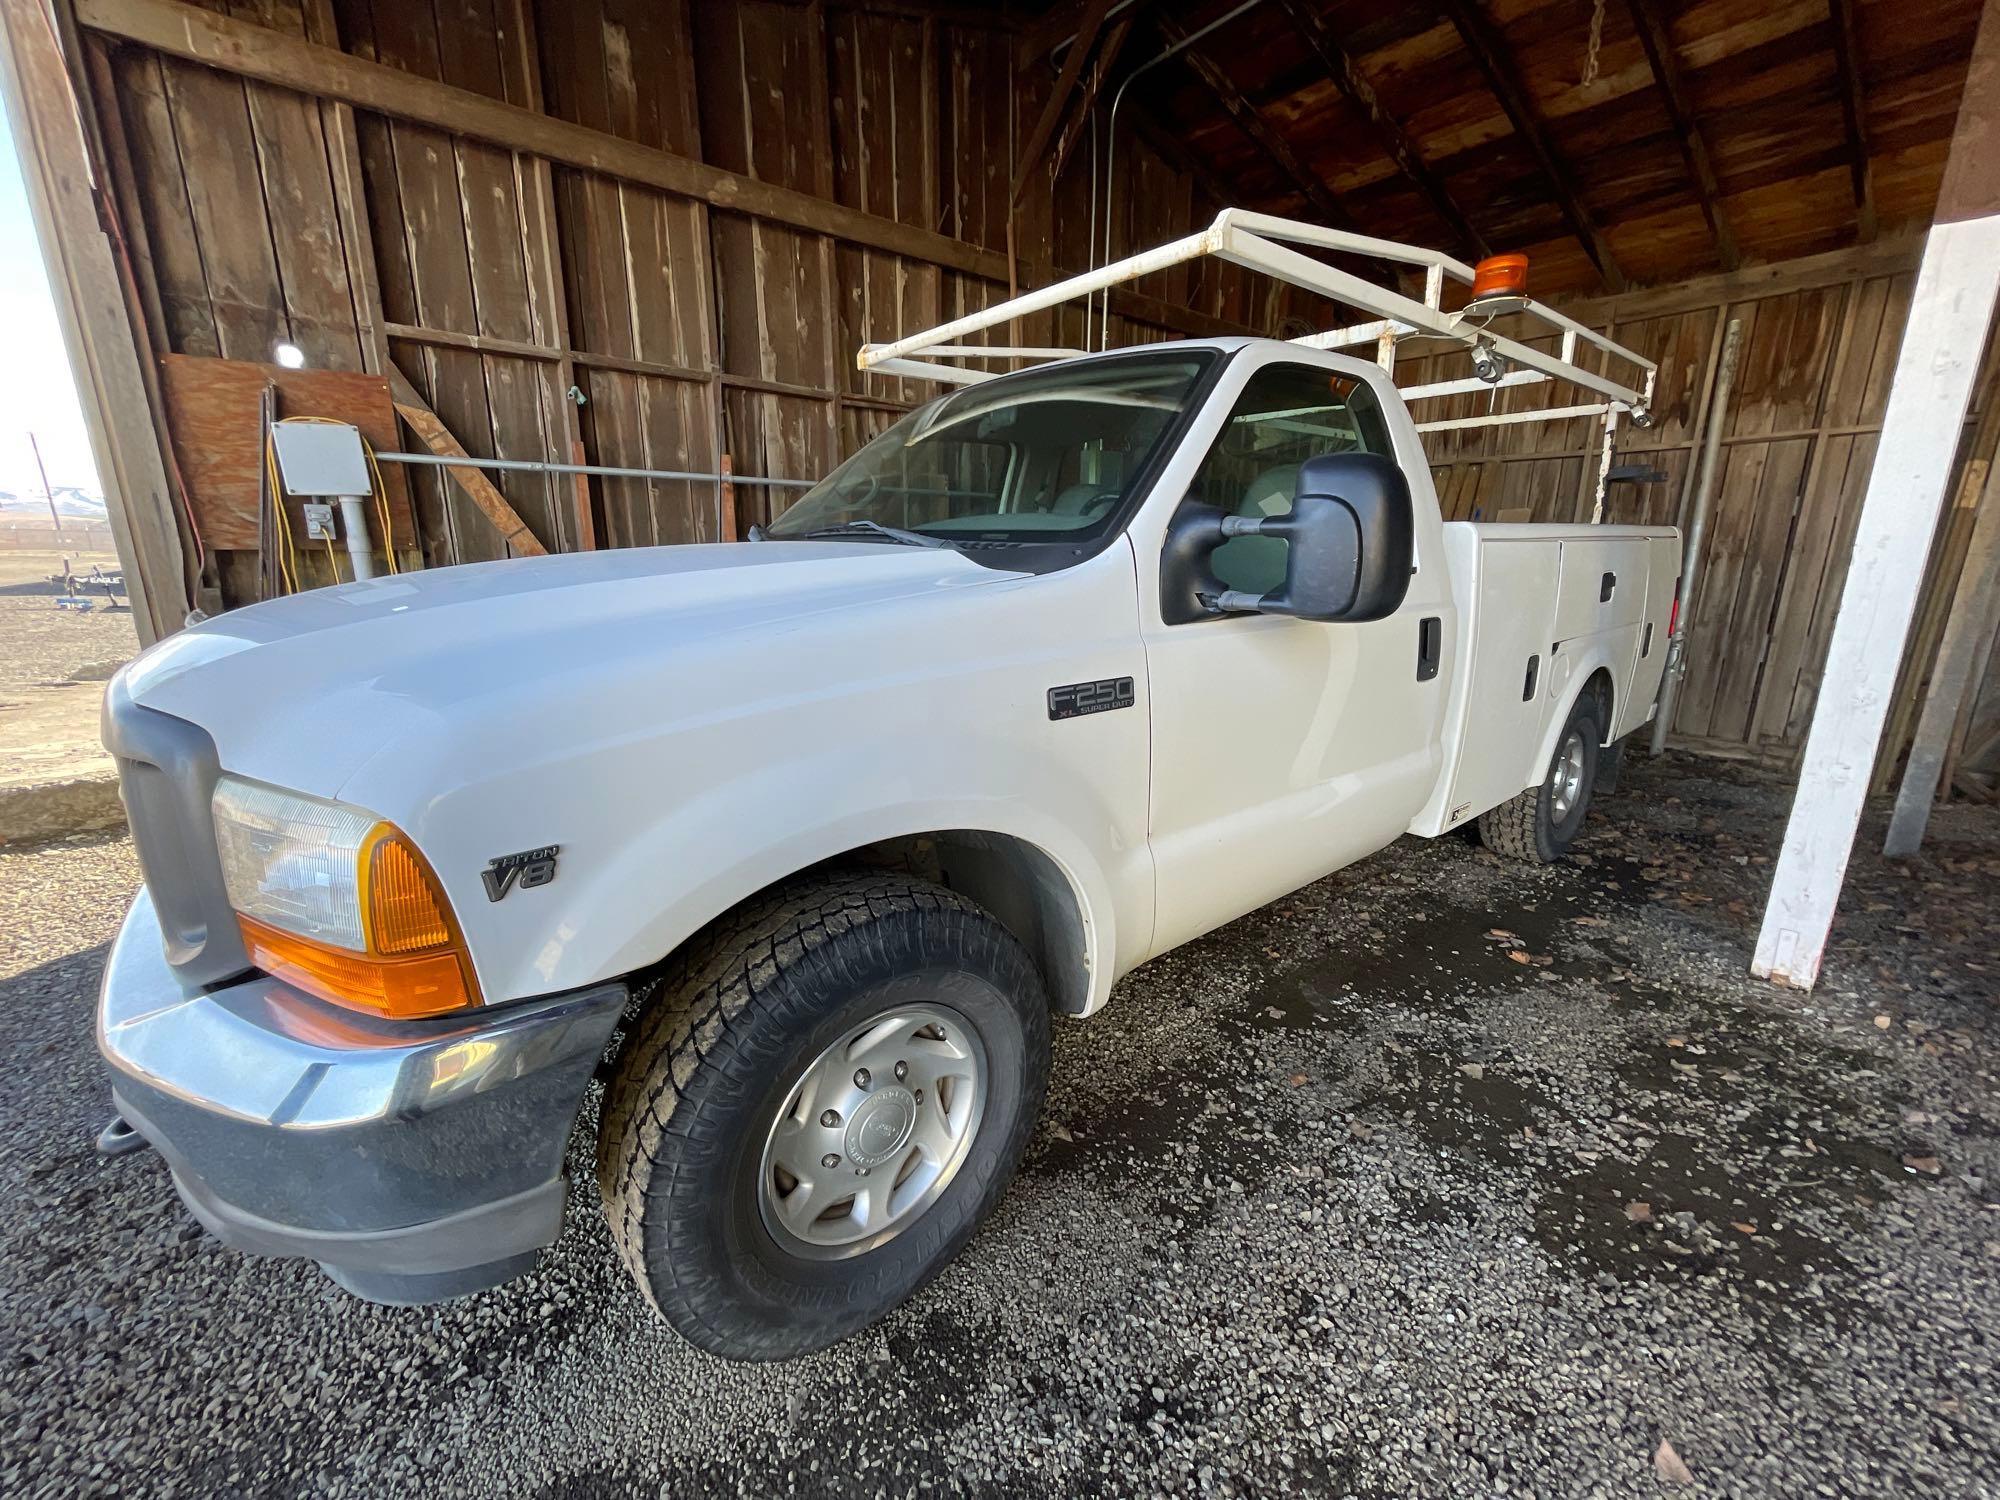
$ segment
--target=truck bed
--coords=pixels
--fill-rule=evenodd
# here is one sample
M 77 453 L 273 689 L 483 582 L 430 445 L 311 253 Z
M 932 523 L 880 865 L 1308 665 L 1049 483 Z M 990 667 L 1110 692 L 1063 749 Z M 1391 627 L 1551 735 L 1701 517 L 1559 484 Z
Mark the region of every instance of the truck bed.
M 1560 728 L 1579 692 L 1601 670 L 1612 684 L 1607 744 L 1649 722 L 1662 677 L 1681 548 L 1673 528 L 1460 522 L 1442 528 L 1459 621 L 1456 690 L 1446 712 L 1444 765 L 1435 792 L 1410 829 L 1432 836 L 1461 825 L 1543 779 Z

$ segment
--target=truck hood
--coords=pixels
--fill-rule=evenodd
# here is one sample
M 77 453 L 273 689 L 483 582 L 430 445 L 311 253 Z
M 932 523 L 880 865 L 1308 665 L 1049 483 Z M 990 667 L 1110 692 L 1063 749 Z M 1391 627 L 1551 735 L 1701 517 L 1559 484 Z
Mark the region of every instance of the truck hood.
M 663 655 L 763 635 L 781 652 L 783 638 L 830 614 L 1019 577 L 976 564 L 954 549 L 840 541 L 694 545 L 573 554 L 435 569 L 343 585 L 246 607 L 191 627 L 141 654 L 120 673 L 123 691 L 145 706 L 198 724 L 212 735 L 225 770 L 330 797 L 380 748 L 398 738 L 441 728 L 457 704 L 629 654 L 657 664 Z

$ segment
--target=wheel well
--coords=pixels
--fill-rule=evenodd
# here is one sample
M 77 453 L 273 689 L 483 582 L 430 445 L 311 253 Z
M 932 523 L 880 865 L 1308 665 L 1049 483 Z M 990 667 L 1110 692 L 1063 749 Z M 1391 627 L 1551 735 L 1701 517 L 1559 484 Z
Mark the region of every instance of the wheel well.
M 1596 702 L 1602 738 L 1608 740 L 1611 727 L 1614 722 L 1614 688 L 1609 668 L 1600 666 L 1585 683 L 1580 698 L 1592 698 Z
M 902 836 L 853 848 L 792 873 L 736 903 L 731 911 L 801 877 L 860 866 L 901 872 L 948 887 L 983 907 L 1024 946 L 1037 968 L 1054 1010 L 1081 1015 L 1087 1007 L 1090 989 L 1088 930 L 1080 899 L 1060 866 L 1038 847 L 1012 836 L 962 828 Z M 643 972 L 653 974 L 665 969 L 671 954 Z
M 1079 1015 L 1086 1009 L 1090 986 L 1088 935 L 1082 906 L 1068 877 L 1054 860 L 1037 846 L 1008 835 L 960 829 L 903 836 L 868 845 L 836 858 L 830 864 L 862 864 L 899 870 L 942 884 L 978 903 L 1022 943 L 1041 975 L 1054 1010 Z

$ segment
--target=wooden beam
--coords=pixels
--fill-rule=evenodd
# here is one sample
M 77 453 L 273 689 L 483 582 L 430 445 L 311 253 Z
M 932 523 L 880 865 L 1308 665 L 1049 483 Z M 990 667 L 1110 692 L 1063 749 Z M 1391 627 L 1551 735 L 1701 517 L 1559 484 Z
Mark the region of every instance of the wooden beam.
M 1860 513 L 1793 806 L 1757 941 L 1752 973 L 1808 988 L 1818 975 L 1924 576 L 1933 537 L 2000 286 L 2000 153 L 1992 148 L 2000 129 L 2000 0 L 1986 0 L 1946 165 L 1935 222 L 1925 245 L 1874 461 Z
M 1077 21 L 1076 41 L 1069 49 L 1038 119 L 1021 151 L 1009 199 L 1010 205 L 1018 203 L 1062 117 L 1063 111 L 1081 75 L 1112 0 L 1085 0 Z
M 1864 244 L 1874 239 L 1879 229 L 1873 189 L 1872 168 L 1866 131 L 1865 94 L 1856 48 L 1852 0 L 1830 0 L 1833 45 L 1843 117 L 1850 178 L 1856 214 L 1857 239 Z
M 1089 127 L 1091 113 L 1133 27 L 1136 15 L 1128 12 L 1113 23 L 1100 48 L 1077 108 L 1058 141 L 1049 174 L 1052 182 L 1059 179 L 1076 145 Z
M 0 0 L 0 83 L 32 216 L 117 549 L 125 574 L 139 642 L 146 646 L 182 627 L 191 606 L 185 557 L 142 362 L 143 343 L 110 240 L 100 221 L 91 165 L 64 62 L 40 0 Z
M 1659 9 L 1658 0 L 1626 0 L 1693 183 L 1700 208 L 1712 234 L 1723 271 L 1733 271 L 1741 267 L 1741 253 L 1721 205 L 1722 193 L 1703 130 L 1696 116 L 1680 67 L 1678 52 L 1668 22 Z
M 506 499 L 479 468 L 469 465 L 448 467 L 446 471 L 497 530 L 503 543 L 517 556 L 547 556 L 547 551 Z M 446 458 L 469 458 L 468 453 L 402 372 L 392 364 L 389 373 L 393 400 L 403 421 L 425 444 L 434 455 Z
M 1225 69 L 1198 47 L 1188 47 L 1178 55 L 1201 79 L 1236 124 L 1306 200 L 1328 228 L 1355 229 L 1359 226 L 1322 181 L 1301 162 L 1281 135 L 1231 80 Z M 1157 20 L 1158 31 L 1169 44 L 1179 44 L 1189 35 L 1186 28 L 1163 13 Z
M 1566 168 L 1561 164 L 1539 117 L 1517 77 L 1500 34 L 1479 8 L 1476 0 L 1443 0 L 1444 9 L 1480 68 L 1518 136 L 1524 141 L 1548 180 L 1561 213 L 1610 292 L 1623 291 L 1628 284 L 1604 236 L 1578 196 Z
M 1079 33 L 1074 12 L 1069 6 L 1058 4 L 1021 31 L 1016 47 L 1017 66 L 1030 67 L 1072 41 Z M 1107 17 L 1116 17 L 1145 0 L 1113 0 L 1107 11 Z
M 2000 605 L 2000 466 L 1988 470 L 1981 504 L 1955 593 L 1884 846 L 1885 856 L 1913 856 L 1920 847 L 1941 782 L 1966 693 L 1977 688 L 1976 666 L 1996 627 L 1996 605 Z
M 1404 176 L 1418 189 L 1441 219 L 1454 231 L 1471 260 L 1490 255 L 1490 246 L 1450 194 L 1438 174 L 1427 165 L 1399 123 L 1384 110 L 1370 83 L 1320 12 L 1302 0 L 1278 0 L 1281 7 L 1341 93 L 1366 116 L 1378 139 Z
M 174 57 L 394 118 L 406 119 L 454 134 L 676 194 L 729 210 L 1006 284 L 1009 264 L 1002 253 L 590 129 L 173 0 L 75 0 L 79 25 Z M 1114 293 L 1114 307 L 1133 319 L 1201 338 L 1245 330 L 1137 293 Z M 1061 279 L 1061 269 L 1024 259 L 1023 268 L 1034 285 Z

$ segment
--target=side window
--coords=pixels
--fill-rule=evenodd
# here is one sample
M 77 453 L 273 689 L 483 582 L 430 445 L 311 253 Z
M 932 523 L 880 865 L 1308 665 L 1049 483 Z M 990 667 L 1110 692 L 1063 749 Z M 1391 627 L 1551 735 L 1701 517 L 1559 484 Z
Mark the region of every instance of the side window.
M 1224 428 L 1194 478 L 1187 500 L 1214 505 L 1231 514 L 1273 516 L 1289 511 L 1296 490 L 1300 465 L 1308 458 L 1329 453 L 1364 452 L 1393 457 L 1393 447 L 1377 399 L 1368 383 L 1319 367 L 1285 364 L 1268 366 L 1252 376 L 1233 407 Z M 1228 540 L 1211 555 L 1216 576 L 1228 587 L 1254 593 L 1268 592 L 1283 583 L 1287 543 L 1275 538 L 1251 536 Z

